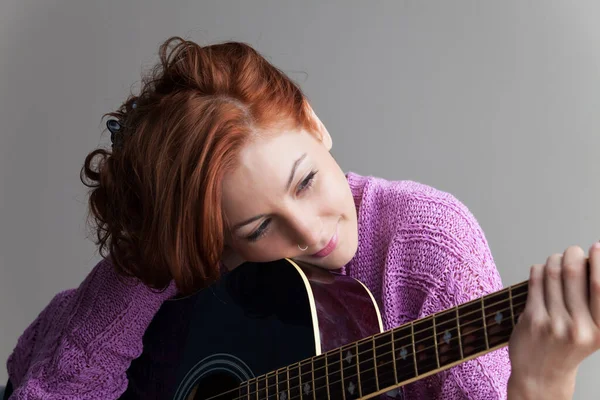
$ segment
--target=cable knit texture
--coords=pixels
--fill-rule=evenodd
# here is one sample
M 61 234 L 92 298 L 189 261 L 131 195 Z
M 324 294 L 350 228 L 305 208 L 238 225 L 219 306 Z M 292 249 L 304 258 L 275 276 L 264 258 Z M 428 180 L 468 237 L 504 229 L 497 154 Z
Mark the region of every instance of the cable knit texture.
M 359 244 L 356 255 L 341 271 L 362 281 L 372 292 L 381 310 L 385 328 L 389 329 L 501 289 L 502 284 L 482 229 L 467 207 L 451 195 L 426 185 L 411 181 L 391 181 L 349 173 L 348 178 L 358 212 Z M 108 260 L 100 262 L 78 288 L 59 293 L 23 333 L 7 363 L 10 378 L 16 390 L 10 400 L 51 399 L 116 399 L 127 389 L 126 372 L 132 361 L 141 354 L 143 334 L 163 302 L 177 293 L 173 285 L 160 294 L 140 285 L 126 284 L 116 274 Z M 502 348 L 434 375 L 404 386 L 398 392 L 398 399 L 491 399 L 505 399 L 510 367 L 507 348 Z
M 161 293 L 149 289 L 145 286 L 118 276 L 109 261 L 103 260 L 95 266 L 93 270 L 78 288 L 59 293 L 40 314 L 19 339 L 16 348 L 8 359 L 7 368 L 15 391 L 9 400 L 52 399 L 116 399 L 127 387 L 126 371 L 132 361 L 142 353 L 142 338 L 145 330 L 162 303 L 168 298 L 177 293 L 173 284 L 165 291 Z
M 500 276 L 496 268 L 485 236 L 477 221 L 468 208 L 452 195 L 423 184 L 411 181 L 391 181 L 349 173 L 348 180 L 353 193 L 358 214 L 359 242 L 357 254 L 345 268 L 346 273 L 362 281 L 373 294 L 380 307 L 385 329 L 389 329 L 472 300 L 503 288 Z M 506 399 L 506 389 L 510 371 L 508 352 L 506 347 L 402 387 L 398 397 L 406 399 L 474 399 Z

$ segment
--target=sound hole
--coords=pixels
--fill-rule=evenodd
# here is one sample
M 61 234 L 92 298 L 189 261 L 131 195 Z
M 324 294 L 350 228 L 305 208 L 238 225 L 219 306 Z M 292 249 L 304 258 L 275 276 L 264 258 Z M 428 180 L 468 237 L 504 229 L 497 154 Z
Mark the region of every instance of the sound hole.
M 210 400 L 229 400 L 238 399 L 240 395 L 238 389 L 240 382 L 238 378 L 229 373 L 220 371 L 215 371 L 203 376 L 199 383 L 195 385 L 190 393 L 186 398 L 186 400 L 205 400 L 210 398 Z

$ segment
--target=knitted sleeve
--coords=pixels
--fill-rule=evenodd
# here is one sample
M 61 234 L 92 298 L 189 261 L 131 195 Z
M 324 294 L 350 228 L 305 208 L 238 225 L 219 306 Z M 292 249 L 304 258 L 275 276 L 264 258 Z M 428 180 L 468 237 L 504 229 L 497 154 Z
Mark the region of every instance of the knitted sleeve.
M 465 205 L 451 196 L 439 204 L 438 221 L 429 241 L 422 242 L 425 249 L 421 253 L 427 259 L 435 260 L 435 265 L 442 268 L 436 283 L 432 285 L 421 310 L 421 316 L 429 315 L 435 312 L 447 309 L 502 289 L 502 283 L 485 236 L 478 222 Z M 406 399 L 421 398 L 425 393 L 427 398 L 444 399 L 495 400 L 506 400 L 507 382 L 511 372 L 507 346 L 439 373 L 411 386 L 406 392 Z
M 79 287 L 57 295 L 24 332 L 7 362 L 8 371 L 14 390 L 11 400 L 56 399 L 116 399 L 127 389 L 126 372 L 132 360 L 142 353 L 142 339 L 146 329 L 163 302 L 176 293 L 173 285 L 163 292 L 153 291 L 141 284 L 136 284 L 118 277 L 109 261 L 104 260 L 97 264 Z

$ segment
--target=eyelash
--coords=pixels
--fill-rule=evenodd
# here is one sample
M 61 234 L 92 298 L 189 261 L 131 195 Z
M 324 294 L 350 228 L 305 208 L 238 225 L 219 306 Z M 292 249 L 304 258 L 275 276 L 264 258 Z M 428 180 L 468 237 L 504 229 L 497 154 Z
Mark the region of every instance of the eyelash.
M 310 188 L 311 188 L 314 182 L 314 178 L 318 171 L 316 170 L 312 170 L 302 182 L 300 183 L 299 188 L 299 192 L 301 192 Z
M 269 223 L 270 223 L 270 219 L 266 219 L 254 232 L 247 236 L 247 240 L 251 242 L 255 242 L 267 232 Z
M 266 219 L 254 232 L 247 236 L 247 240 L 251 242 L 255 242 L 260 238 L 265 235 L 268 230 L 270 223 L 270 219 Z M 318 171 L 316 170 L 312 170 L 300 184 L 297 192 L 302 192 L 311 188 L 314 182 L 314 178 Z

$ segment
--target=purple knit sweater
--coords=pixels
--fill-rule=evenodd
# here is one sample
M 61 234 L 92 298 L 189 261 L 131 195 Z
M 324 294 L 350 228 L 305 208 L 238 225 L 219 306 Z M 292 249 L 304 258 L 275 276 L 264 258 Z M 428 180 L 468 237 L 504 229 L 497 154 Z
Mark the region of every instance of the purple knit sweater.
M 385 330 L 503 288 L 485 237 L 476 219 L 463 204 L 452 195 L 413 181 L 391 181 L 349 173 L 347 176 L 358 211 L 359 243 L 357 254 L 342 271 L 360 280 L 371 290 L 381 309 Z M 103 259 L 78 288 L 59 293 L 23 333 L 7 363 L 9 375 L 15 389 L 11 399 L 116 399 L 127 389 L 126 372 L 132 361 L 141 354 L 143 334 L 162 303 L 177 293 L 173 283 L 165 292 L 158 294 L 141 285 L 129 285 L 118 279 L 109 262 Z M 510 367 L 508 352 L 506 347 L 402 387 L 399 391 L 405 399 L 505 399 Z

